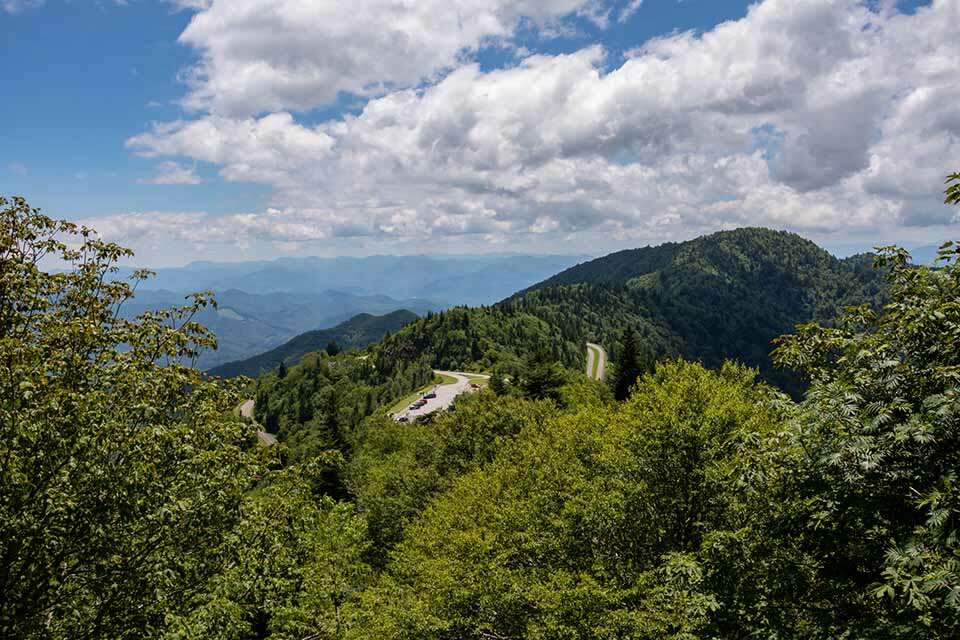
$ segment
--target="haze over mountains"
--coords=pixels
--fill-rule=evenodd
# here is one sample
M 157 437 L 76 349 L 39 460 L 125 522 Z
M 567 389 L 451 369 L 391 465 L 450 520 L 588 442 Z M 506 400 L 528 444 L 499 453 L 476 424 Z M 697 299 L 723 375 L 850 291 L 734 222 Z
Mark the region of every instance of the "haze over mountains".
M 205 369 L 267 351 L 302 333 L 322 328 L 332 327 L 363 313 L 386 314 L 401 309 L 420 315 L 440 307 L 435 302 L 419 299 L 396 299 L 383 295 L 359 295 L 330 290 L 317 292 L 276 292 L 253 294 L 235 289 L 215 292 L 219 308 L 205 308 L 194 319 L 217 335 L 218 347 L 217 351 L 205 351 L 199 356 L 196 367 Z M 185 293 L 166 290 L 137 290 L 135 297 L 122 306 L 121 315 L 132 318 L 147 310 L 155 310 L 184 304 Z
M 469 256 L 375 256 L 359 258 L 284 258 L 272 261 L 222 263 L 199 261 L 183 267 L 156 269 L 156 276 L 141 284 L 134 298 L 123 307 L 123 314 L 129 318 L 149 309 L 158 309 L 183 303 L 184 294 L 212 289 L 216 294 L 219 309 L 206 309 L 196 319 L 218 336 L 218 350 L 201 355 L 196 366 L 203 369 L 250 357 L 278 346 L 301 333 L 333 327 L 361 313 L 381 315 L 404 309 L 419 315 L 461 303 L 470 306 L 494 303 L 586 258 L 582 256 L 494 254 Z M 129 277 L 133 269 L 123 268 L 117 277 Z
M 381 340 L 389 333 L 397 331 L 405 325 L 417 320 L 418 316 L 409 310 L 403 309 L 379 316 L 361 313 L 342 323 L 328 329 L 322 329 L 305 332 L 275 348 L 247 359 L 228 363 L 209 369 L 209 374 L 222 377 L 245 376 L 254 377 L 277 367 L 281 362 L 288 366 L 296 365 L 304 355 L 324 349 L 331 343 L 335 343 L 338 349 L 342 350 L 366 347 Z
M 508 296 L 516 291 L 586 259 L 584 255 L 546 255 L 491 254 L 455 256 L 398 256 L 281 258 L 276 260 L 229 263 L 198 261 L 182 267 L 156 269 L 156 276 L 149 281 L 148 288 L 188 292 L 200 290 L 222 291 L 236 289 L 249 293 L 341 291 L 361 295 L 383 294 L 396 298 L 427 298 L 441 305 L 463 304 L 474 305 L 490 303 Z M 133 270 L 125 269 L 120 274 L 128 274 Z

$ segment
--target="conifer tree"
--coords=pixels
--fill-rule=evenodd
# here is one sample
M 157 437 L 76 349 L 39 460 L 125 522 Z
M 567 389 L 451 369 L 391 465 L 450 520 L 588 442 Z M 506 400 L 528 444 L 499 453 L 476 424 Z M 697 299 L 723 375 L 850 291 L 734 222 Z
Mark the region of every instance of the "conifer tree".
M 631 326 L 624 330 L 621 351 L 616 368 L 616 374 L 613 380 L 614 397 L 621 401 L 628 398 L 632 387 L 643 373 L 643 368 L 639 356 L 636 333 Z

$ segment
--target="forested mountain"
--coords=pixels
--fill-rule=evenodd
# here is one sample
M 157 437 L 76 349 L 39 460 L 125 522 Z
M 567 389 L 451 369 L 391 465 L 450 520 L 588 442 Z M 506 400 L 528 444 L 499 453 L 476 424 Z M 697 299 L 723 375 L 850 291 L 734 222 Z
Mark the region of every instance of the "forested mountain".
M 359 295 L 332 290 L 327 290 L 314 293 L 294 293 L 278 292 L 255 294 L 236 289 L 214 291 L 218 308 L 208 307 L 200 310 L 193 319 L 214 333 L 217 339 L 217 349 L 205 351 L 198 356 L 196 366 L 202 370 L 225 363 L 250 357 L 273 348 L 306 331 L 331 327 L 362 313 L 381 315 L 401 309 L 408 309 L 420 315 L 440 307 L 434 303 L 423 299 L 408 299 L 398 300 L 382 295 Z M 138 288 L 133 297 L 125 302 L 120 309 L 121 317 L 131 319 L 146 311 L 154 311 L 184 304 L 186 294 L 169 290 Z
M 803 322 L 831 322 L 848 305 L 880 302 L 884 290 L 883 279 L 872 267 L 872 257 L 864 255 L 839 260 L 813 243 L 791 233 L 751 228 L 717 233 L 686 242 L 619 252 L 570 268 L 485 310 L 447 311 L 447 323 L 426 319 L 405 329 L 384 346 L 398 353 L 433 353 L 434 361 L 445 366 L 491 365 L 498 350 L 520 355 L 531 348 L 530 331 L 560 360 L 570 366 L 579 366 L 585 340 L 603 343 L 616 361 L 621 331 L 630 326 L 638 332 L 641 348 L 649 362 L 664 356 L 682 356 L 716 367 L 726 359 L 734 359 L 759 368 L 764 377 L 795 393 L 799 390 L 795 377 L 773 369 L 770 359 L 771 341 Z M 528 327 L 527 334 L 517 329 L 513 325 Z M 531 318 L 543 321 L 539 326 Z
M 246 359 L 227 363 L 210 369 L 208 373 L 215 376 L 230 377 L 243 375 L 255 377 L 264 372 L 274 369 L 282 362 L 291 366 L 297 363 L 305 354 L 332 346 L 339 350 L 362 348 L 379 341 L 387 335 L 418 319 L 417 314 L 407 310 L 400 310 L 378 317 L 367 313 L 359 314 L 348 320 L 331 328 L 304 332 L 278 347 Z
M 366 356 L 353 352 L 330 355 L 325 351 L 317 351 L 302 357 L 297 364 L 289 368 L 285 365 L 257 379 L 255 399 L 255 415 L 260 424 L 269 432 L 278 436 L 291 456 L 299 460 L 308 460 L 326 451 L 337 451 L 346 455 L 354 441 L 354 431 L 363 419 L 433 379 L 434 375 L 423 359 L 399 362 L 390 367 L 379 367 Z M 328 481 L 328 489 L 343 491 L 342 483 Z
M 104 278 L 127 251 L 32 209 L 22 199 L 0 202 L 0 637 L 29 639 L 122 638 L 239 640 L 426 638 L 436 640 L 641 638 L 645 639 L 842 638 L 870 640 L 954 640 L 960 631 L 960 304 L 960 248 L 944 246 L 940 268 L 913 267 L 904 251 L 885 249 L 877 258 L 889 302 L 877 310 L 859 306 L 831 326 L 808 324 L 776 341 L 776 362 L 803 375 L 810 387 L 797 402 L 757 379 L 755 370 L 728 361 L 715 369 L 677 359 L 661 361 L 617 401 L 607 386 L 550 361 L 575 359 L 582 345 L 563 340 L 563 330 L 513 303 L 432 314 L 363 351 L 319 350 L 256 380 L 256 425 L 236 411 L 251 391 L 245 383 L 203 375 L 188 364 L 214 339 L 191 318 L 210 303 L 206 297 L 128 322 L 115 311 L 132 297 L 131 285 Z M 516 364 L 511 381 L 458 399 L 452 409 L 407 424 L 393 421 L 384 408 L 429 380 L 434 363 Z M 541 287 L 521 297 L 573 290 L 568 314 L 611 307 L 632 289 L 615 283 Z M 688 281 L 764 282 L 726 264 L 734 250 L 698 259 Z M 634 317 L 652 327 L 648 339 L 672 336 L 638 305 Z M 276 446 L 261 447 L 255 432 L 264 427 L 280 437 Z M 42 269 L 47 258 L 71 267 L 54 275 Z M 657 276 L 677 268 L 678 252 Z M 813 288 L 835 294 L 840 285 Z

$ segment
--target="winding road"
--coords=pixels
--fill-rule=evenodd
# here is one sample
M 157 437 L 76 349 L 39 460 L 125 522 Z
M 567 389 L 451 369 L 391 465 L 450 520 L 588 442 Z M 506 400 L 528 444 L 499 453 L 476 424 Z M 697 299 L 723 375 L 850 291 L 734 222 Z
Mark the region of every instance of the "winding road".
M 402 417 L 412 420 L 424 415 L 448 408 L 452 405 L 456 397 L 472 390 L 471 383 L 475 378 L 489 379 L 489 376 L 481 374 L 434 370 L 435 375 L 449 376 L 455 379 L 454 383 L 436 385 L 425 393 L 436 392 L 436 398 L 429 399 L 427 404 L 417 409 L 405 408 L 392 416 L 398 420 Z
M 590 342 L 586 343 L 587 353 L 586 373 L 591 379 L 600 380 L 604 380 L 607 359 L 607 355 L 602 346 Z
M 248 418 L 254 421 L 256 425 L 253 414 L 255 403 L 254 399 L 249 399 L 240 405 L 239 412 L 242 417 Z M 272 446 L 277 444 L 277 438 L 272 434 L 258 429 L 256 433 L 259 440 L 265 446 Z

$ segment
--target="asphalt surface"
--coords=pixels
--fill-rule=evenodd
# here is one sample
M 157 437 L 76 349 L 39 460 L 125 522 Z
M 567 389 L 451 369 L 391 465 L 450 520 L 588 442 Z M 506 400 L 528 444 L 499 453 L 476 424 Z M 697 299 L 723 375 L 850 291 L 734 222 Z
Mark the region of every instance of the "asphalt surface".
M 605 371 L 607 359 L 607 355 L 602 346 L 592 343 L 586 343 L 587 351 L 587 361 L 586 370 L 587 376 L 597 380 L 603 380 L 605 376 Z M 596 376 L 593 375 L 595 358 L 599 358 L 599 362 L 596 368 Z
M 456 397 L 464 393 L 472 391 L 470 379 L 463 372 L 456 372 L 435 370 L 434 374 L 450 376 L 456 379 L 455 383 L 437 385 L 424 393 L 436 392 L 437 398 L 428 399 L 427 404 L 417 409 L 405 408 L 393 415 L 397 420 L 405 416 L 411 421 L 421 416 L 449 408 L 453 403 Z M 470 374 L 468 375 L 484 378 L 490 377 L 480 374 Z
M 253 413 L 255 405 L 255 401 L 253 399 L 249 399 L 240 405 L 239 412 L 242 417 L 253 419 Z M 257 436 L 263 446 L 272 446 L 278 443 L 275 436 L 262 430 L 257 430 Z

